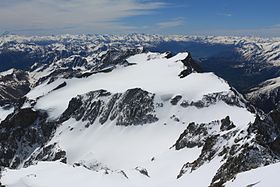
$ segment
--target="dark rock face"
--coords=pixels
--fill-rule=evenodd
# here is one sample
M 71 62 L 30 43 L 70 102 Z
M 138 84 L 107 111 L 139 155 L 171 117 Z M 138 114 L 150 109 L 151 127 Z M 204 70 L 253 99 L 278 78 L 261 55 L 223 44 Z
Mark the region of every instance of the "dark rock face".
M 180 172 L 177 177 L 178 178 L 182 177 L 186 172 L 191 172 L 197 169 L 205 163 L 209 162 L 213 159 L 215 155 L 218 150 L 215 146 L 219 140 L 218 135 L 214 135 L 216 136 L 210 136 L 206 138 L 200 155 L 199 156 L 194 162 L 190 163 L 189 162 L 183 165 L 183 166 Z
M 106 108 L 100 116 L 99 121 L 102 125 L 103 124 L 108 120 L 111 113 L 115 104 L 119 98 L 120 98 L 121 94 L 115 94 L 111 96 L 111 98 L 108 103 L 107 103 L 105 108 Z
M 221 122 L 219 121 L 215 121 L 208 124 L 200 124 L 190 123 L 186 130 L 181 134 L 179 138 L 174 145 L 176 150 L 179 150 L 185 148 L 185 147 L 190 148 L 197 146 L 202 148 L 201 154 L 199 156 L 194 162 L 190 163 L 189 162 L 183 165 L 183 166 L 177 177 L 178 178 L 182 177 L 186 172 L 191 172 L 195 170 L 205 163 L 210 162 L 221 148 L 218 142 L 222 141 L 224 139 L 229 138 L 220 136 L 218 131 L 212 130 L 213 129 L 217 129 L 221 126 Z M 234 133 L 236 132 L 231 132 Z M 230 135 L 229 133 L 228 136 Z
M 72 69 L 77 67 L 81 67 L 83 66 L 87 68 L 88 64 L 88 60 L 87 62 L 86 58 L 83 57 L 78 55 L 74 55 L 76 56 L 73 56 L 69 62 L 66 62 L 61 65 L 63 66 L 61 67 L 68 68 Z
M 5 185 L 2 185 L 1 181 L 0 183 L 0 187 L 5 187 Z
M 208 133 L 206 128 L 204 128 L 202 127 L 206 125 L 205 124 L 197 125 L 194 123 L 190 123 L 185 131 L 181 134 L 179 138 L 176 142 L 175 145 L 176 150 L 179 150 L 185 147 L 190 148 L 192 148 L 196 146 L 201 147 L 203 144 L 204 136 L 205 138 Z
M 93 91 L 88 93 L 83 96 L 78 96 L 70 100 L 68 107 L 64 113 L 62 115 L 60 119 L 61 122 L 68 120 L 70 117 L 74 117 L 77 121 L 82 120 L 82 121 L 86 121 L 88 120 L 90 124 L 94 123 L 95 119 L 96 119 L 100 112 L 101 102 L 103 106 L 105 101 L 101 100 L 108 96 L 112 94 L 110 93 L 105 90 L 96 90 L 98 91 Z
M 15 127 L 19 127 L 19 126 L 24 128 L 29 126 L 33 124 L 37 118 L 38 114 L 38 112 L 34 111 L 30 108 L 26 108 L 18 111 L 13 114 L 10 115 L 1 123 L 1 127 L 7 127 L 11 128 Z
M 158 120 L 154 113 L 154 94 L 149 93 L 139 88 L 134 88 L 136 89 L 131 89 L 122 94 L 119 93 L 113 94 L 110 93 L 105 90 L 101 90 L 90 92 L 86 94 L 72 99 L 69 103 L 68 107 L 60 119 L 60 122 L 67 121 L 71 116 L 77 120 L 87 121 L 88 126 L 94 123 L 98 119 L 100 124 L 104 124 L 108 119 L 112 121 L 116 119 L 116 125 L 122 125 L 126 126 L 133 125 L 141 125 L 154 122 Z
M 235 144 L 230 148 L 228 153 L 224 156 L 227 156 L 227 160 L 219 169 L 212 181 L 212 186 L 219 186 L 235 177 L 236 174 L 242 172 L 257 168 L 261 166 L 265 166 L 279 161 L 279 155 L 278 148 L 274 146 L 274 142 L 278 140 L 274 138 L 279 136 L 279 130 L 277 126 L 270 116 L 267 116 L 263 119 L 257 117 L 254 123 L 250 124 L 250 125 L 246 133 L 249 133 L 242 138 L 237 138 L 233 141 L 237 144 Z M 246 139 L 248 140 L 253 137 L 254 138 L 245 143 L 241 143 Z
M 211 183 L 210 186 L 223 186 L 224 183 L 234 178 L 236 174 L 279 161 L 279 157 L 277 154 L 278 149 L 273 148 L 269 142 L 272 138 L 270 133 L 275 128 L 271 124 L 269 129 L 259 124 L 260 123 L 264 123 L 265 120 L 258 119 L 255 123 L 251 124 L 247 132 L 237 130 L 234 125 L 230 120 L 228 116 L 220 121 L 215 121 L 208 124 L 200 124 L 190 123 L 186 130 L 179 137 L 174 146 L 176 150 L 182 149 L 186 147 L 191 148 L 197 146 L 202 148 L 201 154 L 199 156 L 193 163 L 185 163 L 178 175 L 178 178 L 183 176 L 187 172 L 191 172 L 197 169 L 205 163 L 209 162 L 216 156 L 220 157 L 224 162 L 218 170 Z M 220 135 L 220 130 L 226 131 L 224 134 Z
M 147 169 L 139 167 L 136 167 L 135 170 L 136 170 L 143 175 L 147 176 L 145 177 L 150 177 L 148 172 Z
M 242 98 L 237 95 L 232 91 L 233 92 L 228 93 L 222 92 L 205 95 L 203 97 L 201 100 L 193 102 L 194 101 L 190 102 L 183 99 L 181 103 L 180 101 L 180 106 L 181 106 L 185 108 L 190 106 L 194 106 L 198 108 L 202 108 L 211 106 L 211 105 L 215 104 L 220 101 L 222 101 L 229 105 L 233 106 L 244 107 L 249 108 L 250 106 L 249 104 L 247 107 L 246 103 L 243 102 Z M 182 99 L 179 99 L 179 96 L 177 96 L 173 98 L 171 102 L 175 104 L 176 103 L 177 103 Z M 253 113 L 254 111 L 255 113 L 254 109 L 251 109 Z
M 59 85 L 55 88 L 54 87 L 53 91 L 57 90 L 66 86 L 67 84 L 68 83 L 64 82 L 63 83 Z
M 183 60 L 182 61 L 185 67 L 185 71 L 184 69 L 179 75 L 180 78 L 183 78 L 194 72 L 196 72 L 201 73 L 202 71 L 202 70 L 195 60 L 193 60 L 190 53 L 188 53 L 188 56 Z
M 116 65 L 122 65 L 124 66 L 131 65 L 125 60 L 129 57 L 140 53 L 144 51 L 143 49 L 133 48 L 129 48 L 125 49 L 113 49 L 106 51 L 100 51 L 101 56 L 96 58 L 92 59 L 93 61 L 89 63 L 86 58 L 80 55 L 74 55 L 49 64 L 42 65 L 40 66 L 38 65 L 31 70 L 36 71 L 42 71 L 48 68 L 54 70 L 49 74 L 45 76 L 40 78 L 35 84 L 36 86 L 48 80 L 48 83 L 51 83 L 59 78 L 63 78 L 67 79 L 75 77 L 78 78 L 88 77 L 89 76 L 98 73 L 106 73 L 111 71 L 115 69 Z
M 230 120 L 229 116 L 225 117 L 227 118 L 221 120 L 221 125 L 220 129 L 221 131 L 225 131 L 229 130 L 233 128 L 235 128 L 235 126 Z
M 39 161 L 59 161 L 65 163 L 67 162 L 66 152 L 65 151 L 60 149 L 58 145 L 55 143 L 50 145 L 45 146 L 37 151 L 33 152 L 29 158 L 29 159 L 24 162 L 24 167 L 28 167 L 28 166 L 36 164 Z
M 18 70 L 14 70 L 11 73 L 3 76 L 0 76 L 0 105 L 12 104 L 22 97 L 28 92 L 30 91 L 30 86 L 28 73 L 24 71 Z
M 58 69 L 60 68 L 56 69 L 48 75 L 40 78 L 35 84 L 34 86 L 37 86 L 41 84 L 46 81 L 48 81 L 48 85 L 49 84 L 53 82 L 59 78 L 63 78 L 68 79 L 75 77 L 75 75 L 79 74 L 79 71 L 78 70 L 74 70 L 70 68 L 68 69 Z
M 82 98 L 78 96 L 77 98 L 72 98 L 70 102 L 69 103 L 68 108 L 65 110 L 60 119 L 61 122 L 68 120 L 72 115 L 76 116 L 78 115 L 78 111 L 80 107 L 81 107 L 83 103 L 81 99 Z M 81 118 L 80 117 L 78 118 L 76 117 L 77 120 Z
M 126 126 L 131 125 L 142 125 L 148 123 L 152 123 L 158 120 L 154 113 L 154 106 L 153 102 L 154 98 L 154 94 L 149 93 L 139 88 L 134 88 L 136 89 L 127 90 L 122 96 L 118 102 L 113 109 L 112 114 L 110 118 L 112 120 L 117 119 L 117 121 L 116 125 L 122 125 Z
M 112 171 L 112 170 L 98 161 L 97 160 L 91 161 L 89 162 L 85 161 L 81 160 L 83 161 L 80 161 L 76 163 L 74 163 L 73 167 L 83 167 L 89 170 L 98 172 L 102 171 L 105 173 L 103 174 L 108 174 L 114 171 Z M 122 175 L 126 176 L 126 178 L 128 178 L 125 173 L 124 171 L 120 171 Z
M 226 161 L 219 169 L 212 181 L 211 186 L 222 186 L 225 182 L 230 180 L 234 178 L 238 173 L 248 171 L 259 167 L 268 165 L 276 162 L 278 158 L 274 156 L 269 151 L 266 147 L 263 147 L 258 145 L 250 146 L 246 144 L 241 147 L 241 152 L 237 155 L 233 155 L 234 151 L 238 151 L 239 150 L 234 150 L 234 148 L 231 150 L 229 155 Z
M 177 104 L 182 98 L 182 96 L 180 95 L 179 95 L 175 96 L 175 97 L 171 99 L 170 103 L 173 105 L 177 105 Z
M 118 65 L 129 65 L 126 59 L 131 56 L 144 52 L 144 49 L 140 49 L 136 48 L 135 49 L 119 50 L 110 50 L 105 54 L 101 57 L 101 61 L 97 64 L 101 64 L 95 67 L 95 70 L 101 70 L 108 67 Z
M 269 147 L 270 149 L 275 155 L 280 156 L 280 146 L 279 142 L 280 136 L 280 111 L 278 110 L 274 110 L 265 116 L 261 118 L 257 117 L 254 123 L 250 126 L 249 131 L 257 133 L 256 140 L 261 144 Z
M 261 84 L 260 86 L 249 91 L 250 92 L 246 94 L 246 97 L 253 105 L 262 110 L 266 113 L 268 113 L 273 110 L 278 108 L 280 105 L 280 89 L 279 87 L 269 91 L 265 93 L 258 92 L 258 89 L 260 89 L 261 91 L 262 87 L 270 86 Z M 252 91 L 253 95 L 250 95 Z
M 47 117 L 46 113 L 39 111 L 34 111 L 30 108 L 17 110 L 8 116 L 0 125 L 0 165 L 5 167 L 16 168 L 26 160 L 34 150 L 40 146 L 44 145 L 51 135 L 54 129 L 54 125 L 46 122 Z

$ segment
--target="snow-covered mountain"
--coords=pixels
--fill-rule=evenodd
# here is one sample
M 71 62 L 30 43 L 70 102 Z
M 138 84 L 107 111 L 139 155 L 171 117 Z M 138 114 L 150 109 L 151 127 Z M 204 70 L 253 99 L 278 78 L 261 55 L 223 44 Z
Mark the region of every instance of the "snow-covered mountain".
M 262 83 L 256 87 L 251 89 L 246 95 L 247 99 L 251 101 L 250 102 L 259 108 L 260 108 L 266 112 L 268 113 L 269 112 L 275 109 L 277 109 L 279 108 L 280 96 L 280 79 L 278 76 L 277 78 L 271 79 L 266 81 Z
M 8 104 L 13 107 L 8 110 L 3 106 L 0 112 L 4 117 L 0 125 L 0 146 L 1 184 L 7 186 L 43 186 L 115 186 L 198 186 L 249 186 L 254 184 L 261 186 L 266 185 L 267 180 L 276 185 L 278 180 L 253 178 L 249 180 L 243 180 L 243 176 L 252 175 L 250 172 L 270 171 L 279 160 L 279 113 L 275 112 L 265 116 L 258 112 L 233 88 L 225 81 L 212 73 L 203 73 L 188 51 L 179 54 L 147 52 L 141 46 L 117 45 L 113 42 L 104 46 L 118 46 L 113 50 L 93 50 L 85 55 L 74 54 L 64 58 L 55 58 L 52 62 L 35 64 L 27 74 L 30 91 L 22 97 L 17 98 L 22 101 Z M 142 36 L 144 40 L 149 40 L 144 35 L 129 35 L 135 40 Z M 16 40 L 28 40 L 22 38 Z
M 50 53 L 50 47 L 54 51 L 64 52 L 67 56 L 67 52 L 76 54 L 82 52 L 84 53 L 94 51 L 98 48 L 104 47 L 105 44 L 110 44 L 110 47 L 122 45 L 123 46 L 137 44 L 143 46 L 155 45 L 162 42 L 196 42 L 212 44 L 221 44 L 234 45 L 237 52 L 241 54 L 244 59 L 248 61 L 254 61 L 273 64 L 275 67 L 280 65 L 280 38 L 272 38 L 244 37 L 222 36 L 198 36 L 176 35 L 158 35 L 136 34 L 129 34 L 127 35 L 73 35 L 51 36 L 32 36 L 28 37 L 13 35 L 5 35 L 0 37 L 0 45 L 1 53 L 4 53 L 8 51 L 19 52 L 30 52 L 46 54 Z M 71 52 L 67 51 L 71 48 Z
M 204 36 L 196 36 L 174 35 L 165 36 L 161 35 L 131 34 L 127 35 L 73 35 L 51 36 L 32 36 L 28 37 L 13 35 L 5 35 L 0 37 L 0 63 L 1 61 L 0 71 L 4 71 L 12 68 L 28 70 L 34 64 L 49 64 L 60 60 L 64 61 L 75 56 L 79 56 L 82 58 L 95 58 L 96 53 L 111 51 L 125 50 L 128 48 L 144 47 L 145 50 L 160 52 L 170 51 L 174 54 L 183 51 L 187 49 L 192 52 L 195 59 L 199 60 L 203 69 L 210 72 L 214 72 L 226 80 L 240 91 L 246 92 L 251 88 L 266 80 L 280 76 L 280 55 L 280 39 L 276 38 L 266 39 L 254 37 Z
M 21 70 L 11 69 L 10 70 L 0 73 L 0 95 L 1 105 L 4 105 L 6 101 L 7 102 L 11 100 L 14 100 L 23 96 L 30 90 L 29 80 L 29 76 L 27 72 Z

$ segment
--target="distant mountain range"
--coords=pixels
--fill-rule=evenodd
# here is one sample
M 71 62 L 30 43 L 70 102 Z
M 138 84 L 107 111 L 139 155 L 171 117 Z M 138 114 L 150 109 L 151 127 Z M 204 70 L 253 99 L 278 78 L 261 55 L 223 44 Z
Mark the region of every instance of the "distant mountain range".
M 189 50 L 205 71 L 211 71 L 222 77 L 244 94 L 249 89 L 268 79 L 274 78 L 279 76 L 280 55 L 280 38 L 265 39 L 252 37 L 213 37 L 203 37 L 174 35 L 169 36 L 138 34 L 130 34 L 128 35 L 75 35 L 26 37 L 14 35 L 5 35 L 0 37 L 0 60 L 1 64 L 0 69 L 2 71 L 12 68 L 23 69 L 28 69 L 35 63 L 41 63 L 46 64 L 75 55 L 79 55 L 85 57 L 96 52 L 111 50 L 115 48 L 133 48 L 140 46 L 150 51 L 164 52 L 169 51 L 175 54 L 182 51 Z

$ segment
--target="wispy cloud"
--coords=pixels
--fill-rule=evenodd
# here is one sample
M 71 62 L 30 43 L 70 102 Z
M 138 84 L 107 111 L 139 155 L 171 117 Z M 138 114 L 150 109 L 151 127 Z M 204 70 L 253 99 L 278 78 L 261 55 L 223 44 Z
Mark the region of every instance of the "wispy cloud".
M 132 27 L 121 22 L 121 19 L 133 16 L 146 15 L 165 6 L 166 4 L 162 2 L 131 0 L 10 0 L 8 1 L 0 1 L 0 24 L 2 29 L 11 30 L 11 31 L 16 30 L 48 30 L 52 28 L 67 28 L 68 32 L 80 33 L 87 32 L 107 32 L 111 30 L 115 32 L 119 31 L 130 30 Z
M 218 16 L 230 17 L 234 16 L 230 13 L 217 13 Z
M 157 23 L 157 26 L 162 29 L 165 29 L 177 27 L 181 26 L 185 24 L 184 21 L 184 19 L 182 18 L 176 18 L 174 19 L 165 21 Z

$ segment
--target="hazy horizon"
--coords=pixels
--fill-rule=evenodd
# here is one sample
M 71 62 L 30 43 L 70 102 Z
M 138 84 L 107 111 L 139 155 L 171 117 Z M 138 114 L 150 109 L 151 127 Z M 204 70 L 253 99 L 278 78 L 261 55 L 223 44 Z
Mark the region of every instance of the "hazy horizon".
M 264 2 L 259 0 L 252 2 L 237 0 L 217 0 L 213 1 L 199 0 L 190 0 L 186 1 L 180 0 L 160 0 L 156 1 L 146 0 L 49 0 L 10 0 L 10 1 L 0 1 L 0 33 L 7 32 L 22 35 L 52 35 L 75 34 L 123 34 L 134 33 L 157 34 L 167 35 L 171 34 L 188 35 L 222 35 L 245 36 L 276 37 L 280 37 L 280 19 L 277 8 L 280 4 L 277 0 L 272 0 Z

